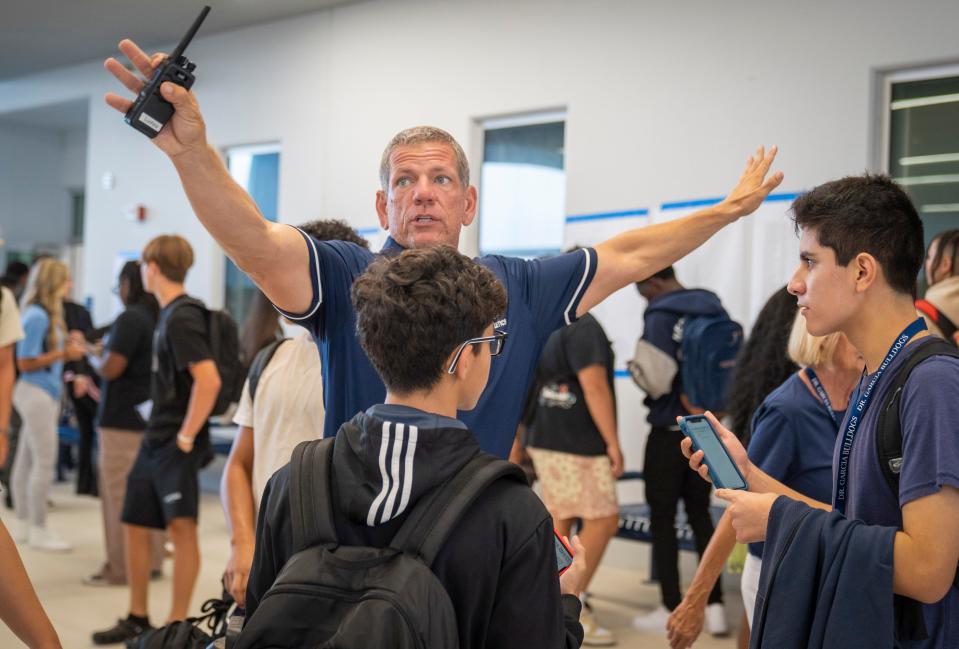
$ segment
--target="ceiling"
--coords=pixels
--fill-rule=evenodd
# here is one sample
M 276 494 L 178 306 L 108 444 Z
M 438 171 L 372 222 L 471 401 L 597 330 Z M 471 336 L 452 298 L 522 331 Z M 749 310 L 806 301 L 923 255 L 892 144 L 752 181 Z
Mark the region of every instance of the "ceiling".
M 130 37 L 146 48 L 177 42 L 187 30 L 205 3 L 197 0 L 164 0 L 160 3 L 143 0 L 3 0 L 2 18 L 0 22 L 0 80 L 22 76 L 49 69 L 106 57 L 115 53 L 117 42 L 124 37 Z M 357 0 L 207 0 L 212 10 L 200 30 L 202 36 L 272 21 L 350 3 Z

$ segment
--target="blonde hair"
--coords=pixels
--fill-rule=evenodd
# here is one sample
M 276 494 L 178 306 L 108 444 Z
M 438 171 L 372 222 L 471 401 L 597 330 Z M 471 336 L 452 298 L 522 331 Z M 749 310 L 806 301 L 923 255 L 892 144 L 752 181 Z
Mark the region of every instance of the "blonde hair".
M 807 331 L 805 319 L 800 313 L 796 314 L 787 345 L 787 352 L 791 360 L 802 367 L 819 366 L 830 368 L 834 366 L 835 354 L 842 334 L 837 332 L 824 336 L 813 336 Z
M 63 296 L 60 292 L 69 279 L 69 269 L 63 262 L 50 258 L 45 258 L 40 260 L 31 268 L 21 301 L 21 309 L 34 304 L 43 308 L 49 319 L 49 324 L 47 334 L 47 342 L 50 350 L 60 349 L 65 339 L 66 329 L 63 306 Z

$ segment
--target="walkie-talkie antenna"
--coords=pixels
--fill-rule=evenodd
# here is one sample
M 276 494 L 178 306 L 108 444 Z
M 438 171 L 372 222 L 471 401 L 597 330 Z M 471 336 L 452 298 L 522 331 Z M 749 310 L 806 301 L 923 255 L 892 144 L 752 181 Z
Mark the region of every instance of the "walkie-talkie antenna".
M 208 14 L 211 10 L 211 6 L 205 6 L 201 11 L 199 15 L 188 31 L 183 37 L 169 58 L 173 61 L 177 61 L 192 40 Z

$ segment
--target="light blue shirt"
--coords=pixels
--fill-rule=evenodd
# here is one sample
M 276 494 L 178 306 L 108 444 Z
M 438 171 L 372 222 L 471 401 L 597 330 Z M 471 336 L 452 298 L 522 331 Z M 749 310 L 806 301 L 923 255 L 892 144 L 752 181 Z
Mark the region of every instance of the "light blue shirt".
M 21 319 L 25 337 L 17 343 L 16 354 L 18 359 L 29 358 L 35 358 L 50 350 L 45 350 L 45 346 L 50 320 L 45 310 L 35 303 L 24 308 Z M 47 367 L 34 371 L 21 373 L 18 379 L 44 389 L 54 400 L 59 400 L 62 390 L 62 377 L 63 363 L 61 359 Z M 62 339 L 57 349 L 63 349 Z

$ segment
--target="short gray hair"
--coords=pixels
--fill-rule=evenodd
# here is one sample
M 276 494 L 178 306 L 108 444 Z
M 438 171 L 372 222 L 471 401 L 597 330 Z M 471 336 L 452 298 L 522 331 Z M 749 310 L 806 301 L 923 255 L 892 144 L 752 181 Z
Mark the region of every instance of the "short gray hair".
M 469 187 L 469 163 L 462 148 L 452 135 L 445 131 L 436 127 L 428 126 L 416 126 L 404 130 L 396 134 L 391 140 L 382 154 L 380 165 L 380 179 L 383 190 L 388 190 L 390 173 L 391 175 L 390 157 L 395 148 L 402 146 L 410 146 L 433 142 L 445 144 L 451 147 L 455 155 L 458 174 L 464 188 Z

